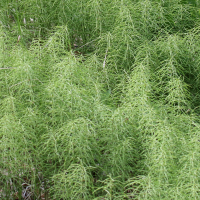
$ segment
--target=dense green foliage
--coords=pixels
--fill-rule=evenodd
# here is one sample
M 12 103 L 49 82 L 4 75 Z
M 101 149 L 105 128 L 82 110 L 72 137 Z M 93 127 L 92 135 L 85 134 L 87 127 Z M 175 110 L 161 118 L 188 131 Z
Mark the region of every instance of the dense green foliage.
M 199 1 L 163 0 L 12 0 L 3 0 L 0 5 L 0 189 L 0 198 L 5 199 L 35 199 L 98 200 L 118 200 L 127 199 L 156 200 L 164 199 L 183 200 L 200 199 L 200 57 L 200 14 Z

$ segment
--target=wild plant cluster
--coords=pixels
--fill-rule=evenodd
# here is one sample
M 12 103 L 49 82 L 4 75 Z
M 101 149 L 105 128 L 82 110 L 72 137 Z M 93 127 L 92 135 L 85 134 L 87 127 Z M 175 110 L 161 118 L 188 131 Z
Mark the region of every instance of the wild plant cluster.
M 200 54 L 200 12 L 199 1 L 169 0 L 18 0 L 2 0 L 0 4 L 0 188 L 0 199 L 6 199 L 105 200 L 130 200 L 194 200 L 200 199 Z

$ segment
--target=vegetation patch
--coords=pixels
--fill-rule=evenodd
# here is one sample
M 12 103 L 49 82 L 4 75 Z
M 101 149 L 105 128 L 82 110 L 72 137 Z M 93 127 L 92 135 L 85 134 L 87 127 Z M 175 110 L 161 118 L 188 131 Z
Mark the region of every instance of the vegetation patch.
M 0 153 L 0 199 L 23 199 L 30 200 L 34 199 L 107 200 L 140 200 L 171 199 L 184 200 L 200 198 L 200 142 L 200 110 L 199 106 L 200 98 L 200 8 L 199 1 L 137 0 L 78 0 L 29 0 L 4 0 L 0 6 Z

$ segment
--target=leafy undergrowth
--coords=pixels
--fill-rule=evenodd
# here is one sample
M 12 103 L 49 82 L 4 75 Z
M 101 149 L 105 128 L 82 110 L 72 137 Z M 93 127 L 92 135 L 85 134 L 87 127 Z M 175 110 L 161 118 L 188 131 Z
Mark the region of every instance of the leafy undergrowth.
M 200 132 L 199 109 L 200 95 L 200 26 L 198 1 L 188 1 L 118 0 L 90 0 L 70 0 L 10 1 L 6 0 L 0 7 L 0 124 L 0 199 L 53 200 L 117 200 L 128 199 L 140 200 L 173 199 L 181 200 L 200 199 Z

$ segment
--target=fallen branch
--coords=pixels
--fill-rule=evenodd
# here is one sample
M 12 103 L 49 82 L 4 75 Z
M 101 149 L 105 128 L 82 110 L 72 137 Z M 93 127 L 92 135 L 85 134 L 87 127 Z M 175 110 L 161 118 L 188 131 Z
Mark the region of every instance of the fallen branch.
M 11 67 L 9 68 L 0 68 L 1 69 L 15 69 Z
M 107 48 L 106 52 L 103 64 L 103 69 L 105 69 L 106 60 L 108 51 L 108 50 Z
M 101 38 L 102 37 L 99 37 L 95 39 L 77 48 L 79 49 L 85 46 L 86 46 L 91 43 Z

